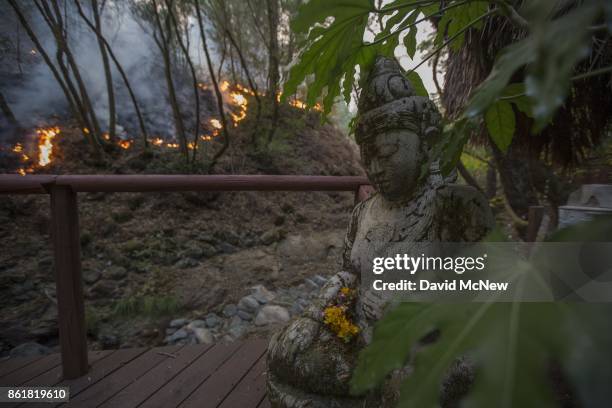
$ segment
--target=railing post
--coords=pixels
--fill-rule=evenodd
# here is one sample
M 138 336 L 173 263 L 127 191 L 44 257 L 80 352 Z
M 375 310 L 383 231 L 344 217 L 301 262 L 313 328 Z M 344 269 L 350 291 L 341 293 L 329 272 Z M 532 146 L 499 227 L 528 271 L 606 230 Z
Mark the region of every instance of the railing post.
M 86 335 L 81 267 L 77 195 L 69 186 L 62 186 L 51 184 L 49 188 L 51 200 L 51 229 L 54 252 L 56 284 L 56 291 L 58 307 L 59 337 L 61 352 L 64 379 L 71 379 L 79 377 L 87 373 L 88 368 Z

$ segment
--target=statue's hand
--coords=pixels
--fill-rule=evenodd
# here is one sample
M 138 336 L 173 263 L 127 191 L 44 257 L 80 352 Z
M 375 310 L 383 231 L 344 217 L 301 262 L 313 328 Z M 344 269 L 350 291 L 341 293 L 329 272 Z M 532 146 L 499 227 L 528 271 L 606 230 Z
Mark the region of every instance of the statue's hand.
M 306 310 L 302 316 L 294 320 L 287 326 L 272 337 L 268 350 L 268 367 L 272 376 L 276 379 L 288 382 L 316 393 L 343 395 L 348 392 L 348 383 L 352 370 L 353 356 L 348 356 L 353 352 L 347 348 L 346 344 L 327 329 L 323 321 L 324 308 L 333 301 L 342 287 L 354 287 L 356 280 L 356 276 L 347 272 L 340 272 L 332 277 L 321 290 L 320 294 Z

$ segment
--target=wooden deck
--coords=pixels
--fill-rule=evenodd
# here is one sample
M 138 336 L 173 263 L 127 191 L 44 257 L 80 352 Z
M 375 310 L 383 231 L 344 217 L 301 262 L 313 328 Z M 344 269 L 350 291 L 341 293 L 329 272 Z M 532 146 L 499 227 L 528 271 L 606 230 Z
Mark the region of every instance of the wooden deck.
M 262 340 L 249 340 L 244 342 L 220 343 L 212 345 L 194 345 L 128 349 L 89 352 L 89 370 L 87 375 L 73 380 L 63 380 L 60 354 L 28 358 L 17 358 L 0 361 L 0 386 L 70 386 L 70 401 L 61 406 L 76 407 L 200 407 L 245 408 L 270 407 L 265 395 L 265 354 L 267 342 Z M 4 404 L 0 403 L 1 407 L 17 406 L 24 407 L 47 407 L 58 406 L 51 403 Z

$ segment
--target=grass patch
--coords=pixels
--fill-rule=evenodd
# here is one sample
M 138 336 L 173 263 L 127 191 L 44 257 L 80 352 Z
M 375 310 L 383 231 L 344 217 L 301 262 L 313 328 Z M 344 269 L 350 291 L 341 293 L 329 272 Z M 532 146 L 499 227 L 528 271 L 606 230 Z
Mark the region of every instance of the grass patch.
M 172 296 L 131 296 L 120 300 L 116 303 L 113 309 L 113 313 L 118 316 L 127 317 L 132 317 L 138 315 L 142 316 L 155 317 L 170 315 L 175 313 L 181 310 L 181 304 L 177 298 Z
M 91 307 L 85 307 L 85 321 L 86 331 L 89 335 L 96 336 L 99 330 L 100 324 L 102 320 L 102 317 L 98 311 Z

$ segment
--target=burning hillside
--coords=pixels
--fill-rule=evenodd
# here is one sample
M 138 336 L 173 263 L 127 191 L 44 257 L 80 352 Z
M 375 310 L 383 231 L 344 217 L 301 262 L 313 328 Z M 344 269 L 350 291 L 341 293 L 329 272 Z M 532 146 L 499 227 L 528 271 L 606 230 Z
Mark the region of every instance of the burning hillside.
M 54 159 L 54 144 L 61 135 L 61 126 L 39 127 L 28 133 L 24 133 L 24 139 L 10 146 L 10 153 L 18 160 L 19 164 L 13 171 L 22 175 L 35 173 L 41 169 L 47 167 Z M 249 109 L 254 102 L 255 92 L 239 84 L 232 85 L 227 81 L 221 81 L 219 88 L 222 93 L 225 107 L 225 112 L 230 121 L 229 125 L 233 128 L 237 128 L 241 122 L 245 120 L 249 114 Z M 197 141 L 198 146 L 192 141 L 187 144 L 188 149 L 201 148 L 200 143 L 206 143 L 211 142 L 220 135 L 223 127 L 220 117 L 209 117 L 201 121 L 201 133 Z M 179 149 L 180 145 L 177 139 L 171 135 L 158 135 L 147 138 L 150 147 L 165 149 Z M 129 150 L 135 147 L 138 139 L 125 132 L 119 136 L 115 144 L 123 150 Z M 293 98 L 288 102 L 289 106 L 301 110 L 306 110 L 307 106 L 303 101 Z M 198 87 L 203 92 L 210 92 L 210 86 L 199 82 Z M 102 136 L 106 143 L 110 142 L 110 134 L 106 131 Z M 320 106 L 316 105 L 313 110 L 320 111 Z M 258 96 L 265 97 L 265 93 L 259 92 Z M 84 133 L 89 134 L 89 129 L 85 128 Z M 276 98 L 280 100 L 280 93 Z

